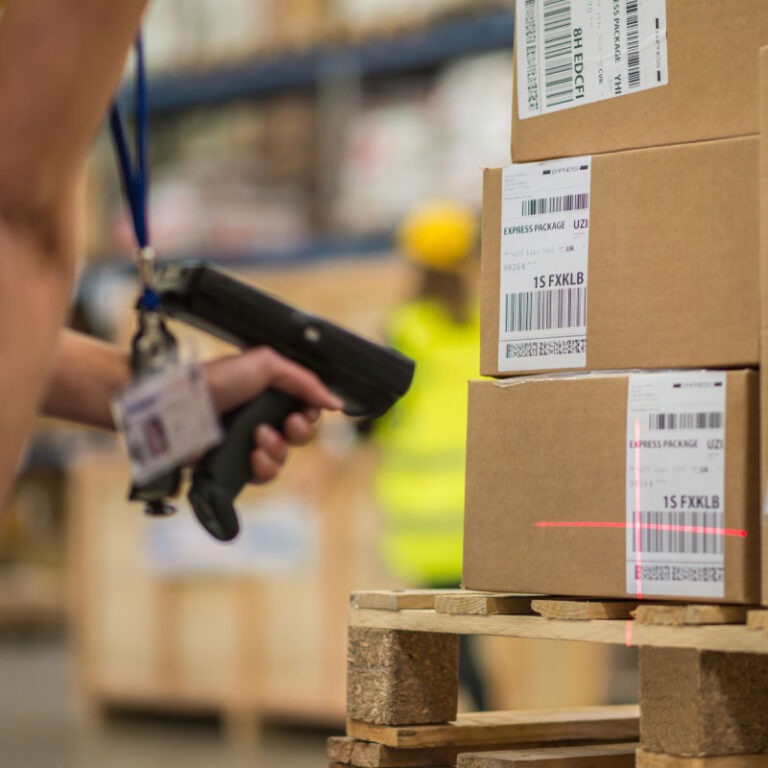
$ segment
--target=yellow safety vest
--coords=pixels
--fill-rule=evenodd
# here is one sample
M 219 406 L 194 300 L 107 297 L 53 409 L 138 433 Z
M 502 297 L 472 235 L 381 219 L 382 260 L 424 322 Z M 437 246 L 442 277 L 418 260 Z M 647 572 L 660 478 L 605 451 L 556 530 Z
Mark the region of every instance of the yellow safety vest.
M 414 585 L 459 583 L 461 577 L 466 435 L 467 381 L 479 375 L 479 314 L 474 312 L 470 322 L 458 325 L 437 302 L 415 301 L 399 307 L 389 323 L 389 343 L 416 361 L 414 380 L 408 392 L 376 426 L 373 436 L 380 449 L 380 461 L 374 479 L 375 494 L 382 521 L 381 547 L 385 563 L 393 574 Z

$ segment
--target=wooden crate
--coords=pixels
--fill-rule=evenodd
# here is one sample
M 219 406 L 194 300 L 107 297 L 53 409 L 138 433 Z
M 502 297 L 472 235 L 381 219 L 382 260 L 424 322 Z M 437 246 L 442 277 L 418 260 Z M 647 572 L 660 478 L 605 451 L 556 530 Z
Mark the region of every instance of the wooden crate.
M 219 573 L 197 543 L 186 549 L 184 524 L 198 526 L 187 508 L 177 513 L 189 519 L 161 520 L 144 517 L 141 507 L 124 500 L 129 478 L 122 455 L 81 460 L 71 471 L 70 562 L 79 689 L 88 705 L 97 709 L 109 706 L 138 706 L 150 709 L 218 711 L 230 717 L 288 715 L 309 721 L 342 723 L 345 704 L 346 627 L 347 596 L 354 585 L 377 585 L 387 581 L 375 555 L 375 519 L 368 488 L 373 454 L 364 448 L 357 449 L 353 466 L 321 456 L 321 449 L 309 447 L 286 468 L 282 484 L 266 489 L 248 488 L 237 501 L 242 509 L 267 514 L 274 508 L 293 510 L 291 528 L 256 525 L 256 533 L 292 539 L 278 545 L 291 561 L 282 567 L 256 545 L 252 565 L 225 566 Z M 170 545 L 171 556 L 164 565 L 156 553 L 158 526 L 180 526 L 182 542 Z M 217 550 L 229 546 L 210 539 L 201 544 Z M 246 510 L 242 535 L 249 535 Z M 338 492 L 343 479 L 346 492 Z

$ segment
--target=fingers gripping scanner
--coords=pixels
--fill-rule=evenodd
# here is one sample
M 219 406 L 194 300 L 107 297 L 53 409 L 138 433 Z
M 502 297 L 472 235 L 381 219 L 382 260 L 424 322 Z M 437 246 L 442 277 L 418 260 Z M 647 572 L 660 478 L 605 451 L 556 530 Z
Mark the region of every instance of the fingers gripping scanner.
M 343 411 L 349 416 L 376 417 L 388 410 L 410 387 L 415 363 L 395 350 L 372 342 L 322 318 L 301 311 L 213 267 L 203 264 L 170 264 L 157 269 L 156 284 L 163 308 L 167 314 L 242 348 L 268 346 L 314 372 L 344 403 Z M 269 389 L 253 400 L 223 416 L 224 440 L 205 454 L 194 467 L 188 498 L 198 520 L 213 537 L 225 541 L 233 539 L 240 531 L 234 500 L 252 475 L 249 461 L 254 427 L 266 422 L 279 430 L 288 414 L 302 408 L 302 402 L 276 389 Z

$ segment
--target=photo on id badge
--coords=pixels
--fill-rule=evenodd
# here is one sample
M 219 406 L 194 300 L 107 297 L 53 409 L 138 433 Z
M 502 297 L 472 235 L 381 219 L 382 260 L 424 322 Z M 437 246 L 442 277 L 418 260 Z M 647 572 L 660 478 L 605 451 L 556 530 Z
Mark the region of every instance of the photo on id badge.
M 143 424 L 144 441 L 150 456 L 155 457 L 161 456 L 169 451 L 169 442 L 165 427 L 160 417 L 156 415 L 152 415 Z

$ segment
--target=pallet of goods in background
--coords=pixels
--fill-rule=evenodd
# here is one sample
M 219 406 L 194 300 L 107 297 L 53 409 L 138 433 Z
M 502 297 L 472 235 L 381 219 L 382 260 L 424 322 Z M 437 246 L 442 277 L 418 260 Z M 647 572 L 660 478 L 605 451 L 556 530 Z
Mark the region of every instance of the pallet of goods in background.
M 639 648 L 639 726 L 616 737 L 604 723 L 575 749 L 537 732 L 543 744 L 510 743 L 483 755 L 478 749 L 411 759 L 387 753 L 376 765 L 549 766 L 636 765 L 642 768 L 745 768 L 768 765 L 768 654 L 761 595 L 760 430 L 767 388 L 760 380 L 763 253 L 768 112 L 768 43 L 768 7 L 757 0 L 699 3 L 694 0 L 583 4 L 556 0 L 517 4 L 517 68 L 512 137 L 513 166 L 485 172 L 483 241 L 481 373 L 494 378 L 470 384 L 464 570 L 465 595 L 440 597 L 434 606 L 388 611 L 353 600 L 350 625 L 347 738 L 409 749 L 418 733 L 441 731 L 431 745 L 442 747 L 468 724 L 455 708 L 456 632 L 609 643 Z M 358 744 L 328 744 L 332 763 L 368 766 Z M 457 599 L 484 615 L 465 616 L 446 607 Z

